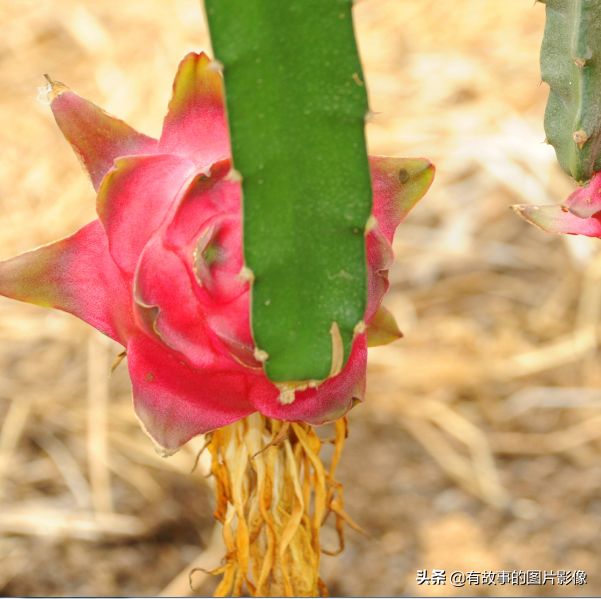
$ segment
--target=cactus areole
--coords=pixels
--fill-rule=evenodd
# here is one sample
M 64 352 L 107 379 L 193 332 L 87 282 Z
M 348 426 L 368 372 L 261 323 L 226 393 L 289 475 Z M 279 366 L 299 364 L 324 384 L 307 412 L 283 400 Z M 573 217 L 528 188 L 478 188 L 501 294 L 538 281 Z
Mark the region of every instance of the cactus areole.
M 388 287 L 387 272 L 393 261 L 391 242 L 396 227 L 429 186 L 435 170 L 427 160 L 380 157 L 370 158 L 374 197 L 373 212 L 378 223 L 365 236 L 369 298 L 363 318 L 367 330 L 356 330 L 348 362 L 339 373 L 319 385 L 296 391 L 282 390 L 267 378 L 251 335 L 249 281 L 244 276 L 241 236 L 240 183 L 230 177 L 230 149 L 224 109 L 222 79 L 205 54 L 188 53 L 180 65 L 159 141 L 138 132 L 59 83 L 51 81 L 48 90 L 53 116 L 87 171 L 97 192 L 97 219 L 70 236 L 0 263 L 0 295 L 70 312 L 126 347 L 136 412 L 146 431 L 164 453 L 173 452 L 195 435 L 220 428 L 257 411 L 267 418 L 318 425 L 339 418 L 364 397 L 368 340 L 380 345 L 400 337 L 394 318 L 379 305 Z
M 372 194 L 364 128 L 369 106 L 354 35 L 350 0 L 204 0 L 217 66 L 223 70 L 234 167 L 242 185 L 244 261 L 251 279 L 251 324 L 253 337 L 265 361 L 264 367 L 269 380 L 298 387 L 326 379 L 339 372 L 350 356 L 356 331 L 362 328 L 367 302 L 367 273 L 364 237 L 372 209 Z

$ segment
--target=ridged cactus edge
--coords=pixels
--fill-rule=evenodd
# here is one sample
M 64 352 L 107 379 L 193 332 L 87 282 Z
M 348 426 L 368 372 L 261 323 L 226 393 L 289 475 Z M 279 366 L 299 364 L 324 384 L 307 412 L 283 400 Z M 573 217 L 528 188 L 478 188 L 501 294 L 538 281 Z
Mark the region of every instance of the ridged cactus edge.
M 251 318 L 253 337 L 268 377 L 275 382 L 297 384 L 324 380 L 340 372 L 349 357 L 357 331 L 362 332 L 367 303 L 366 230 L 372 210 L 372 192 L 364 129 L 369 106 L 353 30 L 350 0 L 204 0 L 217 67 L 223 70 L 235 176 L 241 180 L 243 197 L 243 243 L 246 272 L 252 283 Z

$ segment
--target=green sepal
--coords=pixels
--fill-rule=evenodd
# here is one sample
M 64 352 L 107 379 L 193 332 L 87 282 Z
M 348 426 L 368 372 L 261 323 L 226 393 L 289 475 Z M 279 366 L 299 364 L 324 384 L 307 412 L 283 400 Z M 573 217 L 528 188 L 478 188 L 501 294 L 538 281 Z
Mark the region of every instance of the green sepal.
M 402 338 L 403 335 L 399 328 L 394 316 L 387 308 L 381 305 L 370 323 L 367 327 L 367 339 L 368 347 L 372 347 L 386 345 L 398 339 Z

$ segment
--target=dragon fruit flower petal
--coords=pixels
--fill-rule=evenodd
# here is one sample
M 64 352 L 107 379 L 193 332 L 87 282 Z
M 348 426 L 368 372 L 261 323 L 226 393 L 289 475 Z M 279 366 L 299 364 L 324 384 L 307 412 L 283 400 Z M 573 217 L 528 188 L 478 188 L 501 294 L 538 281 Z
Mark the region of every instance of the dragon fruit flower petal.
M 382 300 L 389 288 L 388 271 L 394 262 L 394 254 L 391 244 L 381 231 L 378 225 L 370 231 L 366 237 L 367 260 L 368 266 L 368 302 L 364 321 L 369 324 L 381 305 Z
M 425 159 L 371 157 L 374 198 L 373 218 L 366 240 L 368 267 L 368 306 L 364 320 L 366 327 L 357 330 L 348 362 L 336 377 L 285 394 L 267 378 L 255 352 L 250 325 L 250 283 L 243 273 L 240 184 L 227 176 L 231 169 L 221 76 L 206 55 L 191 53 L 183 59 L 175 79 L 173 94 L 158 144 L 54 81 L 51 106 L 59 126 L 85 165 L 98 192 L 98 219 L 72 236 L 0 264 L 0 294 L 73 313 L 126 346 L 134 396 L 134 407 L 143 427 L 164 454 L 173 452 L 193 436 L 224 426 L 257 410 L 269 417 L 318 425 L 339 418 L 365 397 L 367 346 L 389 342 L 401 336 L 392 315 L 380 305 L 389 285 L 387 273 L 394 260 L 392 241 L 395 229 L 431 184 L 435 168 Z
M 106 232 L 112 258 L 126 276 L 132 277 L 141 253 L 147 243 L 163 221 L 183 184 L 196 170 L 194 163 L 185 158 L 170 154 L 158 154 L 147 156 L 130 156 L 117 158 L 114 165 L 102 182 L 97 197 L 97 212 Z
M 158 150 L 163 153 L 173 153 L 189 157 L 201 166 L 209 166 L 218 161 L 230 156 L 229 137 L 224 105 L 224 97 L 222 77 L 215 65 L 205 53 L 189 53 L 181 62 L 173 84 L 173 91 L 164 122 Z
M 63 134 L 72 147 L 90 178 L 94 188 L 97 192 L 106 173 L 111 169 L 116 158 L 123 156 L 156 153 L 158 141 L 138 132 L 121 120 L 109 114 L 91 102 L 81 97 L 61 83 L 49 79 L 51 101 L 50 106 L 56 121 Z
M 396 229 L 429 188 L 434 178 L 435 169 L 429 160 L 421 158 L 410 158 L 379 156 L 369 156 L 373 190 L 373 214 L 375 218 L 375 224 L 366 237 L 368 268 L 368 304 L 364 321 L 369 324 L 381 308 L 382 299 L 389 289 L 388 271 L 394 262 L 392 243 Z M 388 319 L 395 319 L 390 314 Z M 397 338 L 392 335 L 391 341 Z
M 163 453 L 169 455 L 194 436 L 225 426 L 256 411 L 255 407 L 248 401 L 248 383 L 242 373 L 202 372 L 193 370 L 168 353 L 158 350 L 155 342 L 142 333 L 133 336 L 127 346 L 128 364 L 134 395 L 134 408 L 146 431 Z
M 166 347 L 179 354 L 181 359 L 197 370 L 227 370 L 236 368 L 237 364 L 233 357 L 226 352 L 218 336 L 208 325 L 199 300 L 195 292 L 195 282 L 190 275 L 186 265 L 178 254 L 165 248 L 160 238 L 155 238 L 145 248 L 136 272 L 134 286 L 135 310 L 138 321 L 147 334 Z
M 0 294 L 21 301 L 62 310 L 75 315 L 113 339 L 125 345 L 127 338 L 134 327 L 131 305 L 131 293 L 130 286 L 112 260 L 109 253 L 105 233 L 99 221 L 95 220 L 67 238 L 24 253 L 4 262 L 0 262 Z
M 370 156 L 370 162 L 373 191 L 373 213 L 384 236 L 392 243 L 396 229 L 410 211 L 425 194 L 431 185 L 435 174 L 435 168 L 428 159 L 420 158 L 413 158 L 378 156 Z
M 240 210 L 240 187 L 226 178 L 230 164 L 217 163 L 209 173 L 196 176 L 174 203 L 168 216 L 147 244 L 139 258 L 134 280 L 135 310 L 148 334 L 155 335 L 170 348 L 180 353 L 191 367 L 198 369 L 225 369 L 239 366 L 240 358 L 234 348 L 242 350 L 243 355 L 252 354 L 254 349 L 249 325 L 249 284 L 239 276 L 242 265 Z M 220 206 L 228 212 L 220 215 Z M 249 366 L 261 366 L 253 360 Z
M 566 201 L 566 206 L 571 213 L 580 218 L 588 218 L 601 211 L 601 177 L 594 176 L 589 185 L 578 189 L 571 194 Z
M 544 231 L 556 234 L 562 234 L 583 235 L 591 237 L 601 237 L 601 221 L 593 216 L 589 218 L 581 218 L 572 213 L 567 206 L 561 205 L 544 205 L 540 206 L 530 205 L 512 205 L 514 211 L 525 219 Z

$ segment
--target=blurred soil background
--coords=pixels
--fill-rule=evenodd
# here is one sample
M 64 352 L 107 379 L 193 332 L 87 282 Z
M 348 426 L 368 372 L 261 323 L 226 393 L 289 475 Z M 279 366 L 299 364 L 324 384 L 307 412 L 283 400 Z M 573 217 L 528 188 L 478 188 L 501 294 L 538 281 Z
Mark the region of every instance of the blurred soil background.
M 601 596 L 601 368 L 598 349 L 601 294 L 601 241 L 548 235 L 523 222 L 507 208 L 512 203 L 560 203 L 573 188 L 544 141 L 542 120 L 548 87 L 539 83 L 538 51 L 544 24 L 544 6 L 521 0 L 362 0 L 355 6 L 355 18 L 375 120 L 367 126 L 371 153 L 428 156 L 439 168 L 431 191 L 400 228 L 395 241 L 396 260 L 385 304 L 395 313 L 406 338 L 388 347 L 371 349 L 368 401 L 350 413 L 351 431 L 338 475 L 346 490 L 347 511 L 377 540 L 373 543 L 351 531 L 342 555 L 323 558 L 323 575 L 334 595 Z M 191 562 L 214 567 L 220 560 L 219 533 L 213 534 L 212 495 L 205 456 L 195 474 L 189 474 L 202 439 L 196 439 L 172 458 L 161 460 L 136 424 L 124 364 L 107 380 L 108 367 L 121 350 L 72 316 L 0 299 L 0 595 L 133 596 L 190 594 L 187 577 Z M 158 136 L 178 62 L 189 51 L 210 47 L 198 0 L 0 0 L 0 259 L 68 235 L 94 218 L 94 194 L 76 159 L 54 123 L 49 108 L 35 100 L 45 72 L 146 133 Z M 455 571 L 585 570 L 587 586 L 417 586 L 416 569 Z M 211 595 L 216 583 L 198 573 L 196 596 Z M 323 545 L 335 546 L 335 534 L 326 528 Z

